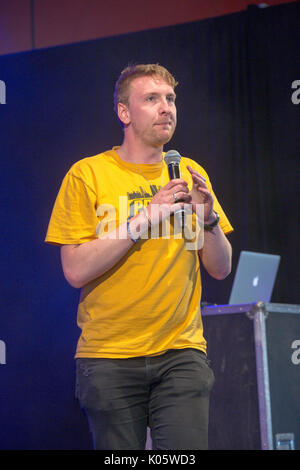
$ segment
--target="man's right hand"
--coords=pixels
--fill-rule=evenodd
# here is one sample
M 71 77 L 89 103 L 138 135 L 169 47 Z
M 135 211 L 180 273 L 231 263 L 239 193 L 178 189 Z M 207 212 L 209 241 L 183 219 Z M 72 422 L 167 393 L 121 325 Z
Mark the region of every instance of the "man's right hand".
M 169 182 L 157 192 L 146 209 L 148 220 L 154 225 L 160 222 L 168 217 L 173 214 L 175 210 L 191 202 L 191 195 L 189 194 L 188 183 L 182 179 L 174 179 Z

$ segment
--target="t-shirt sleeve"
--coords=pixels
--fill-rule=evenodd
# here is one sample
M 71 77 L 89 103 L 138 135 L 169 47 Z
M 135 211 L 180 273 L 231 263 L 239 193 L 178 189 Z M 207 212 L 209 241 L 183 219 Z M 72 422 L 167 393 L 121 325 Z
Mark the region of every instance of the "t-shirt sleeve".
M 96 194 L 92 188 L 70 170 L 65 177 L 62 183 L 53 208 L 45 240 L 45 242 L 56 245 L 73 244 L 80 244 L 97 238 L 96 231 L 98 220 L 96 213 Z
M 219 202 L 213 190 L 211 188 L 211 192 L 214 198 L 214 210 L 218 213 L 220 217 L 220 221 L 219 224 L 224 233 L 227 234 L 231 233 L 234 230 L 228 219 Z
M 213 209 L 219 214 L 220 218 L 219 224 L 224 233 L 227 234 L 231 233 L 234 229 L 230 223 L 213 190 L 211 182 L 209 177 L 205 170 L 197 163 L 191 160 L 190 159 L 189 165 L 197 171 L 203 176 L 204 176 L 206 180 L 206 184 L 214 199 L 214 204 Z

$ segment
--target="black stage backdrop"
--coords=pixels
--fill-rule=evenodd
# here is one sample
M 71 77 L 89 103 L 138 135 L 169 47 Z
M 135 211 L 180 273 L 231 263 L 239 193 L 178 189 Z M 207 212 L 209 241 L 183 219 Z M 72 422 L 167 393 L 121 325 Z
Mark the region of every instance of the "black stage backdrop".
M 165 150 L 173 148 L 199 162 L 209 173 L 216 193 L 235 229 L 230 237 L 233 247 L 233 273 L 224 281 L 215 281 L 203 273 L 204 301 L 227 304 L 240 249 L 280 254 L 282 258 L 272 302 L 298 303 L 299 278 L 297 245 L 299 209 L 296 193 L 297 167 L 299 156 L 299 136 L 300 94 L 291 86 L 300 76 L 300 4 L 294 3 L 262 9 L 252 6 L 243 12 L 207 20 L 77 44 L 0 57 L 0 79 L 6 84 L 6 104 L 0 104 L 1 122 L 1 296 L 2 306 L 0 318 L 1 361 L 0 368 L 0 449 L 85 449 L 90 447 L 87 426 L 74 398 L 74 367 L 73 356 L 79 332 L 76 325 L 76 307 L 79 293 L 67 284 L 62 275 L 58 248 L 45 245 L 43 241 L 54 200 L 64 175 L 74 162 L 122 143 L 122 133 L 113 111 L 112 99 L 114 84 L 121 70 L 129 63 L 157 62 L 166 66 L 178 80 L 178 126 L 176 134 Z

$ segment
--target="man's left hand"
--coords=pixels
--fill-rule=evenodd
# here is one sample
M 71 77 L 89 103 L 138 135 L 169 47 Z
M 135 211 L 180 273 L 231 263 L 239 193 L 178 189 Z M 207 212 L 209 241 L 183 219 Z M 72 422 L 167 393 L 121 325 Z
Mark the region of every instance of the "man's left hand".
M 213 205 L 214 201 L 213 197 L 208 188 L 205 182 L 205 178 L 198 172 L 188 165 L 187 168 L 190 173 L 192 177 L 193 185 L 192 189 L 189 194 L 190 194 L 192 198 L 191 202 L 194 212 L 196 212 L 196 204 L 204 204 L 204 223 L 207 224 L 212 223 L 215 218 L 213 211 Z

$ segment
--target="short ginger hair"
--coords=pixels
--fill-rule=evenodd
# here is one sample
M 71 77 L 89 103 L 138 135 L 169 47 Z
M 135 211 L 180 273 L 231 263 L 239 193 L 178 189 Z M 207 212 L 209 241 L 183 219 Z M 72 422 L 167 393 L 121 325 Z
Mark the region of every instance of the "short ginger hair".
M 130 65 L 123 70 L 120 75 L 116 83 L 114 93 L 114 109 L 117 114 L 118 103 L 122 103 L 128 106 L 129 102 L 130 86 L 131 82 L 136 78 L 144 76 L 157 76 L 161 78 L 166 81 L 174 90 L 178 83 L 170 72 L 164 67 L 158 64 L 140 64 L 136 65 Z

